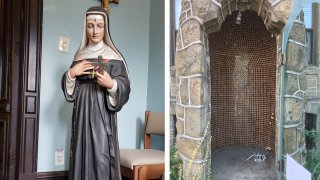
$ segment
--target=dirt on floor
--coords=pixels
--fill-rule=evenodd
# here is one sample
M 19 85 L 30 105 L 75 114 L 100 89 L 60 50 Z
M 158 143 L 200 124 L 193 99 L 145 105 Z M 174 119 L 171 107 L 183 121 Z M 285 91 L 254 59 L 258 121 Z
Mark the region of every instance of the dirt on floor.
M 220 150 L 222 151 L 212 152 L 212 157 L 211 180 L 277 180 L 277 175 L 275 167 L 275 160 L 274 156 L 271 151 L 266 151 L 257 149 L 243 148 L 234 148 L 236 149 Z M 266 155 L 265 161 L 258 162 L 253 159 L 263 159 L 263 156 L 260 156 L 260 158 L 256 158 L 259 156 L 253 156 L 251 155 L 258 154 L 262 155 Z M 252 156 L 250 159 L 247 159 L 251 156 Z

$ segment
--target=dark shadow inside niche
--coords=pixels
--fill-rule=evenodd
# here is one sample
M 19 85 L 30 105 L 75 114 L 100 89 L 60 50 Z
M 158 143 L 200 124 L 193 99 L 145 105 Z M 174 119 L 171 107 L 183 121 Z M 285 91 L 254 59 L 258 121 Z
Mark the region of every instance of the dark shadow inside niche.
M 275 103 L 276 81 L 276 39 L 266 28 L 263 21 L 255 12 L 247 10 L 239 14 L 238 10 L 227 16 L 219 31 L 209 35 L 210 70 L 211 76 L 211 109 L 212 161 L 213 179 L 233 178 L 238 179 L 244 178 L 251 173 L 250 177 L 255 177 L 255 173 L 260 179 L 262 173 L 267 178 L 272 179 L 276 178 L 276 171 L 274 167 L 275 147 L 275 136 L 276 132 L 275 125 Z M 252 158 L 246 161 L 244 161 L 255 153 L 263 154 L 267 156 L 267 160 L 261 163 L 260 168 L 256 169 Z M 235 173 L 224 173 L 222 171 Z

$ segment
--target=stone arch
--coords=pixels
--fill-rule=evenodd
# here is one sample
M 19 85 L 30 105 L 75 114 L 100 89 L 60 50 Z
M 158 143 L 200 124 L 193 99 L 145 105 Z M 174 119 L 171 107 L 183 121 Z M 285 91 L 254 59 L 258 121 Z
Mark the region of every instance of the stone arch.
M 281 32 L 288 18 L 291 7 L 291 0 L 251 0 L 250 5 L 246 6 L 237 4 L 237 0 L 181 0 L 180 27 L 176 39 L 176 83 L 177 87 L 175 112 L 177 119 L 176 128 L 177 126 L 177 144 L 178 152 L 183 162 L 183 174 L 185 179 L 192 177 L 206 179 L 210 171 L 211 155 L 211 134 L 210 130 L 211 112 L 211 105 L 210 94 L 211 90 L 210 83 L 210 60 L 208 44 L 208 34 L 219 30 L 222 23 L 227 15 L 240 9 L 248 9 L 257 13 L 263 19 L 264 23 L 269 31 L 277 35 L 277 48 L 281 48 Z M 281 59 L 281 51 L 278 51 L 277 60 L 277 65 L 280 65 Z M 281 73 L 277 70 L 277 77 Z
M 240 2 L 242 0 L 204 0 L 202 1 L 192 0 L 192 6 L 185 0 L 182 5 L 182 9 L 186 10 L 190 8 L 195 16 L 199 17 L 203 21 L 205 29 L 208 34 L 219 30 L 221 25 L 224 20 L 226 16 L 231 15 L 232 11 L 245 10 L 250 10 L 256 12 L 263 20 L 268 30 L 273 33 L 279 34 L 284 26 L 289 14 L 291 7 L 291 1 L 271 0 L 264 0 L 260 1 L 254 0 L 249 0 L 249 4 Z

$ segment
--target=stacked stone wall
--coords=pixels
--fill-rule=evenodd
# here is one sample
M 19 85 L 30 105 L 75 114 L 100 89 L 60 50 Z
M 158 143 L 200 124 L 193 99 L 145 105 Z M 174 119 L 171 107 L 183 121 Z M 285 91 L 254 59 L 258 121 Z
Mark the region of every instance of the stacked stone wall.
M 175 112 L 171 111 L 172 115 L 176 115 L 176 123 L 177 133 L 176 142 L 179 155 L 183 162 L 183 173 L 184 179 L 206 179 L 210 176 L 211 148 L 211 134 L 210 130 L 211 112 L 211 103 L 210 96 L 211 92 L 210 81 L 210 61 L 208 45 L 208 34 L 219 30 L 222 23 L 227 15 L 230 15 L 233 11 L 244 10 L 248 9 L 256 12 L 263 20 L 268 30 L 273 33 L 280 34 L 285 22 L 288 18 L 291 7 L 291 0 L 285 0 L 250 1 L 250 5 L 240 3 L 239 5 L 236 0 L 181 0 L 181 5 L 180 26 L 176 37 L 175 78 L 175 82 L 172 75 L 171 82 L 174 82 L 176 86 L 171 88 L 176 89 L 175 101 L 170 101 L 175 103 Z M 174 103 L 170 107 L 174 108 Z
M 286 62 L 285 83 L 284 102 L 283 143 L 283 154 L 292 156 L 295 160 L 301 164 L 304 164 L 305 160 L 305 142 L 305 116 L 306 96 L 305 96 L 307 87 L 306 72 L 308 64 L 306 58 L 306 35 L 304 23 L 298 18 L 294 23 L 291 30 L 287 46 L 287 58 Z

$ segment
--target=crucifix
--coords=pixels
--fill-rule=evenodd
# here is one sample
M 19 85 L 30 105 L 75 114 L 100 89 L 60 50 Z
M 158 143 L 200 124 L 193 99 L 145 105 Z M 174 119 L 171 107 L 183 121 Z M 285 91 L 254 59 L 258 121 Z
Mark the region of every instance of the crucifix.
M 101 0 L 101 7 L 102 7 L 107 10 L 109 10 L 109 3 L 119 4 L 119 0 Z

